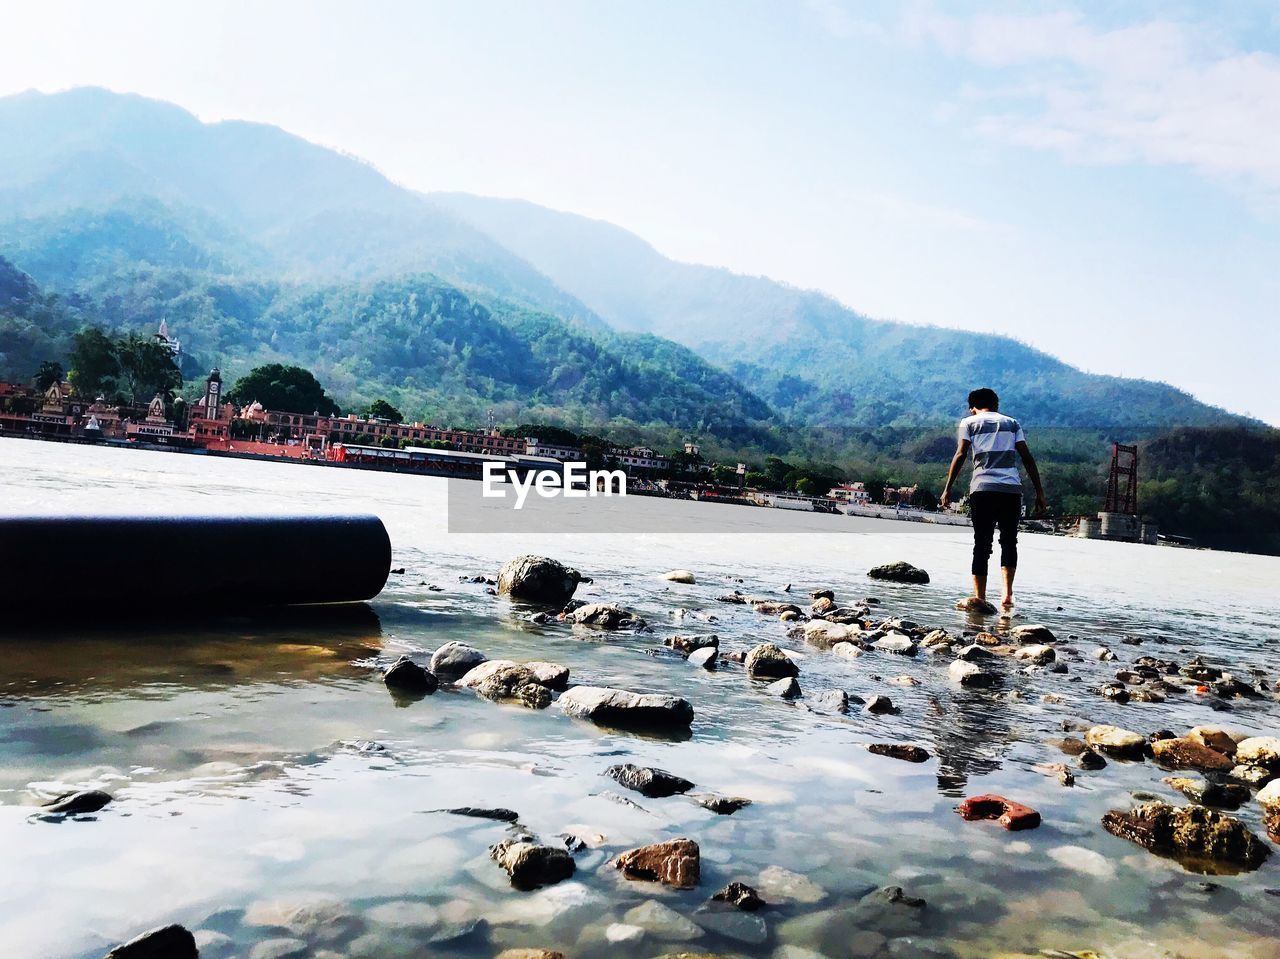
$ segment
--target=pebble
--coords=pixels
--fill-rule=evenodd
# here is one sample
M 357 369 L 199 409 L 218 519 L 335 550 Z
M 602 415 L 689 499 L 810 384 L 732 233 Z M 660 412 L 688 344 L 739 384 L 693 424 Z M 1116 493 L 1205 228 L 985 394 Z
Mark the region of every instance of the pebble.
M 756 879 L 756 887 L 763 898 L 770 903 L 789 903 L 812 904 L 820 902 L 828 897 L 827 891 L 804 876 L 776 865 L 772 865 L 763 870 Z
M 648 934 L 656 938 L 667 941 L 689 941 L 704 936 L 704 930 L 698 925 L 673 909 L 655 900 L 650 900 L 627 911 L 622 918 L 625 923 L 642 929 Z
M 629 924 L 615 922 L 610 924 L 606 929 L 606 939 L 612 944 L 637 944 L 645 938 L 645 930 L 638 926 Z

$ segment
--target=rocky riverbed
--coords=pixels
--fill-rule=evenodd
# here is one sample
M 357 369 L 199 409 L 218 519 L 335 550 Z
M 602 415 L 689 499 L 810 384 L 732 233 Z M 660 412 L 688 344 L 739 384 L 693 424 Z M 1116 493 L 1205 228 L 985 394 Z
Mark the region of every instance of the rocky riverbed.
M 586 957 L 708 955 L 789 959 L 938 956 L 1274 957 L 1280 937 L 1280 858 L 1268 833 L 1279 796 L 1269 739 L 1280 729 L 1273 560 L 1027 537 L 1022 610 L 1010 621 L 958 608 L 967 560 L 963 535 L 797 535 L 793 516 L 776 537 L 449 538 L 415 478 L 224 462 L 121 452 L 121 468 L 74 460 L 0 477 L 11 494 L 90 509 L 124 496 L 182 510 L 242 502 L 245 488 L 272 509 L 362 501 L 388 519 L 399 572 L 371 608 L 292 610 L 274 616 L 6 636 L 0 652 L 0 955 L 96 959 L 150 930 L 168 930 L 115 955 L 180 954 L 194 944 L 202 957 Z M 544 601 L 504 589 L 503 564 L 536 549 L 579 573 L 571 594 Z M 868 577 L 902 558 L 929 574 L 928 584 Z M 679 510 L 682 504 L 644 502 L 636 510 Z
M 83 864 L 46 888 L 94 886 L 94 852 L 117 858 L 122 841 L 150 851 L 131 867 L 110 867 L 124 888 L 156 869 L 185 888 L 141 903 L 114 889 L 88 904 L 67 956 L 218 956 L 573 956 L 698 954 L 808 956 L 1273 955 L 1280 941 L 1280 882 L 1271 853 L 1280 834 L 1278 675 L 1253 653 L 1208 655 L 1189 638 L 1143 629 L 1099 630 L 1094 617 L 1057 609 L 1041 624 L 953 610 L 925 584 L 846 575 L 813 582 L 760 581 L 718 574 L 574 570 L 548 558 L 522 557 L 494 570 L 427 562 L 411 551 L 376 608 L 338 618 L 221 624 L 169 649 L 163 634 L 62 636 L 40 647 L 6 644 L 7 813 L 25 815 L 21 852 L 83 845 Z M 24 777 L 24 761 L 52 772 L 59 764 L 13 752 L 18 742 L 82 755 L 44 779 Z

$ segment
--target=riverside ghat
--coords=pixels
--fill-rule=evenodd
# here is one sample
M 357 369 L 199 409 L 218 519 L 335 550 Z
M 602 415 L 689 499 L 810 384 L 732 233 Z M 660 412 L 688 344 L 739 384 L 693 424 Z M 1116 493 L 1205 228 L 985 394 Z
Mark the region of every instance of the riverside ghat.
M 1216 617 L 1194 594 L 1152 609 L 1090 597 L 1086 571 L 1031 617 L 1004 619 L 958 608 L 944 569 L 950 540 L 869 537 L 810 542 L 806 561 L 780 541 L 765 559 L 721 542 L 566 540 L 556 552 L 519 552 L 507 541 L 440 540 L 385 504 L 392 545 L 386 588 L 368 603 L 290 607 L 239 615 L 9 631 L 0 647 L 0 842 L 19 866 L 0 881 L 6 951 L 54 957 L 205 956 L 767 956 L 779 959 L 856 956 L 1274 956 L 1277 942 L 1276 795 L 1278 714 L 1268 611 L 1239 598 Z M 1076 561 L 1043 550 L 1126 548 L 1050 540 L 1029 555 L 1055 572 Z M 172 487 L 182 458 L 156 456 L 161 475 L 129 474 L 133 488 Z M 393 504 L 399 486 L 370 492 L 369 503 Z M 896 552 L 914 563 L 851 562 Z M 315 482 L 347 481 L 347 474 L 318 470 Z M 1197 554 L 1161 551 L 1177 564 L 1200 560 Z

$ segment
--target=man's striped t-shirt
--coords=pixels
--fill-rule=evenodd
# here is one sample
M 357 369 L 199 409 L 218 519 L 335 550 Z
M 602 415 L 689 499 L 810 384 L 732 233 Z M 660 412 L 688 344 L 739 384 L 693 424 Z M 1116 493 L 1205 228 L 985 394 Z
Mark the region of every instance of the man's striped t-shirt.
M 958 439 L 970 441 L 974 467 L 969 491 L 1021 492 L 1022 483 L 1017 464 L 1018 456 L 1015 444 L 1026 440 L 1018 420 L 997 412 L 983 411 L 962 419 L 958 427 Z

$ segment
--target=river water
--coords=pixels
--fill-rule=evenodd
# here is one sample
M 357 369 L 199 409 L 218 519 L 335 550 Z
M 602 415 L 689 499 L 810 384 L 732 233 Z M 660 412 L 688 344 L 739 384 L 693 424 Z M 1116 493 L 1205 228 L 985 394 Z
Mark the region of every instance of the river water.
M 1257 734 L 1280 735 L 1276 700 L 1231 700 L 1221 713 L 1193 692 L 1158 703 L 1110 703 L 1093 690 L 1143 653 L 1184 661 L 1196 652 L 1248 679 L 1252 668 L 1275 680 L 1280 559 L 1024 535 L 1017 623 L 1043 622 L 1080 654 L 1066 675 L 1007 672 L 994 690 L 965 690 L 947 681 L 947 658 L 871 653 L 849 661 L 788 639 L 779 621 L 714 599 L 730 589 L 806 603 L 809 589 L 831 587 L 844 602 L 875 595 L 885 613 L 958 632 L 979 626 L 951 606 L 966 588 L 968 529 L 907 529 L 905 524 L 754 510 L 755 534 L 448 534 L 442 479 L 0 439 L 0 512 L 377 513 L 390 529 L 398 574 L 373 603 L 352 610 L 114 628 L 51 625 L 37 634 L 7 629 L 0 654 L 0 954 L 18 957 L 95 957 L 143 930 L 176 921 L 199 933 L 203 957 L 492 956 L 509 947 L 555 948 L 574 958 L 688 952 L 795 959 L 860 956 L 1032 956 L 1051 949 L 1119 957 L 1280 956 L 1280 854 L 1245 874 L 1204 876 L 1104 832 L 1099 817 L 1146 792 L 1182 804 L 1153 762 L 1114 762 L 1066 787 L 1034 766 L 1071 760 L 1052 743 L 1074 724 L 1107 722 L 1145 733 L 1212 723 Z M 560 713 L 495 704 L 453 687 L 408 705 L 390 697 L 375 667 L 406 651 L 424 661 L 446 640 L 469 642 L 492 658 L 553 660 L 571 667 L 574 682 L 683 695 L 697 711 L 691 738 L 675 741 L 600 729 Z M 526 621 L 527 612 L 459 577 L 495 573 L 504 560 L 527 551 L 557 557 L 595 578 L 579 598 L 617 601 L 643 614 L 653 634 L 607 634 Z M 671 632 L 717 632 L 724 652 L 771 640 L 799 653 L 804 690 L 890 695 L 899 714 L 827 716 L 770 696 L 738 668 L 709 672 L 652 652 Z M 535 892 L 516 891 L 486 853 L 512 827 L 439 811 L 463 805 L 512 808 L 544 843 L 570 832 L 588 841 L 573 879 Z M 622 879 L 608 861 L 623 849 L 676 836 L 693 837 L 702 847 L 702 884 L 686 892 Z M 752 806 L 718 817 L 687 796 L 648 800 L 601 775 L 619 761 L 659 766 L 696 782 L 695 792 L 750 797 Z M 1016 834 L 954 813 L 960 799 L 991 791 L 1039 809 L 1042 827 Z M 42 801 L 74 788 L 104 788 L 115 800 L 99 813 L 56 823 L 38 815 Z M 660 531 L 726 506 L 630 499 L 622 507 Z M 713 907 L 709 896 L 732 879 L 755 885 L 770 905 L 753 915 Z M 877 583 L 864 575 L 869 566 L 902 558 L 930 570 L 925 588 Z M 932 755 L 919 765 L 867 753 L 867 742 L 914 742 Z M 104 555 L 101 575 L 120 581 L 122 605 L 146 597 L 146 586 Z M 2 590 L 20 589 L 23 576 L 59 576 L 6 555 Z M 925 907 L 886 902 L 872 891 L 898 885 Z M 698 585 L 665 583 L 660 573 L 679 566 L 696 572 Z M 1236 815 L 1262 836 L 1258 806 L 1251 799 Z M 1116 651 L 1114 663 L 1089 656 L 1100 643 Z

